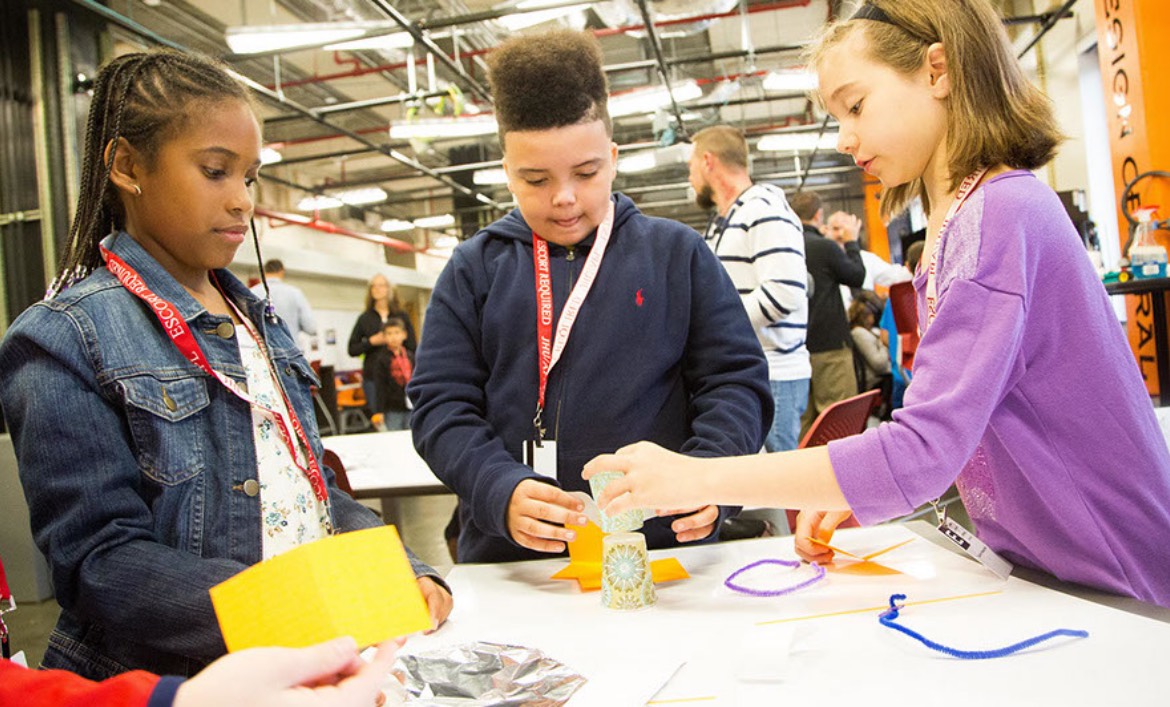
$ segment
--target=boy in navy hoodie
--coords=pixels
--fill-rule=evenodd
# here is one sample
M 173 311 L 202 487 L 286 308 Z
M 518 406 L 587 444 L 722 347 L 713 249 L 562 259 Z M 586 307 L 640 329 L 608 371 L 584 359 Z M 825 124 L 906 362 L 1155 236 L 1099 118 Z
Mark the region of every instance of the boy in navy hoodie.
M 412 428 L 416 447 L 433 472 L 460 496 L 459 561 L 486 562 L 537 559 L 562 551 L 574 533 L 563 524 L 584 524 L 582 503 L 566 492 L 587 489 L 580 472 L 588 459 L 644 438 L 694 457 L 740 455 L 760 451 L 773 411 L 766 361 L 736 291 L 717 258 L 693 230 L 676 222 L 643 216 L 628 197 L 610 193 L 617 162 L 600 47 L 591 34 L 563 31 L 511 40 L 493 52 L 488 64 L 506 171 L 518 208 L 457 247 L 434 288 L 408 394 L 414 405 Z M 642 529 L 651 548 L 716 538 L 720 522 L 735 508 L 661 509 Z

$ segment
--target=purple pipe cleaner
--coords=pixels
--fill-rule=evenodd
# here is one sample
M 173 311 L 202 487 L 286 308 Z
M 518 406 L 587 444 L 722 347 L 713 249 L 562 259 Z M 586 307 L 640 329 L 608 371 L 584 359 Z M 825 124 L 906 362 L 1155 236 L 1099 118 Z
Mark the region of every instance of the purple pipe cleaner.
M 747 595 L 759 597 L 773 597 L 787 595 L 809 586 L 825 578 L 826 571 L 824 567 L 815 562 L 810 564 L 815 573 L 812 578 L 788 587 L 775 590 L 758 590 L 736 584 L 734 580 L 740 575 L 756 567 L 769 564 L 773 564 L 791 568 L 798 568 L 802 565 L 800 561 L 788 561 L 777 559 L 763 559 L 751 563 L 735 571 L 724 581 L 724 585 L 731 590 Z

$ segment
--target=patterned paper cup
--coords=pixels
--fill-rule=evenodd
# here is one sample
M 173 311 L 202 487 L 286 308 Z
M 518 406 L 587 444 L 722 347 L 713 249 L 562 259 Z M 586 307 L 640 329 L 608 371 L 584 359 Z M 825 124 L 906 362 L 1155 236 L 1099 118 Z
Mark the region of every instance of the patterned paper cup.
M 604 607 L 617 610 L 633 610 L 653 606 L 656 602 L 656 594 L 648 559 L 645 537 L 639 533 L 616 533 L 603 537 L 603 554 L 601 600 Z
M 644 520 L 644 514 L 642 509 L 632 509 L 614 516 L 610 516 L 599 509 L 602 531 L 606 533 L 620 533 L 633 531 L 642 528 Z M 613 481 L 623 476 L 623 472 L 613 471 L 596 473 L 589 480 L 592 495 L 594 499 L 598 498 L 606 486 Z

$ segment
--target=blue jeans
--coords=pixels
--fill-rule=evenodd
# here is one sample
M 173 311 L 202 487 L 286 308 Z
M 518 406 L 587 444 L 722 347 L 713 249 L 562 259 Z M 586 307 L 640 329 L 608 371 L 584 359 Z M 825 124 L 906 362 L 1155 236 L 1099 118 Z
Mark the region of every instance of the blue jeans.
M 775 404 L 775 411 L 771 426 L 765 441 L 765 447 L 768 452 L 788 451 L 797 447 L 800 440 L 801 417 L 807 407 L 809 392 L 809 379 L 779 381 L 775 380 L 769 381 Z
M 411 412 L 407 410 L 397 411 L 399 410 L 388 410 L 383 412 L 383 424 L 386 430 L 390 431 L 395 430 L 410 430 L 410 416 Z

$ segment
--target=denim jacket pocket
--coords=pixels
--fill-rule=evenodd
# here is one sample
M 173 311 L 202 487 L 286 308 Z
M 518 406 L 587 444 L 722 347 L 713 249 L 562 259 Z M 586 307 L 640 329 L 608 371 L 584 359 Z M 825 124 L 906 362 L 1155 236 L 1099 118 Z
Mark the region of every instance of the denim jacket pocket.
M 203 442 L 208 431 L 206 417 L 200 413 L 209 406 L 209 395 L 205 378 L 194 377 L 165 380 L 147 374 L 128 377 L 118 382 L 125 397 L 127 418 L 140 468 L 150 478 L 164 485 L 176 485 L 197 476 L 204 468 Z

